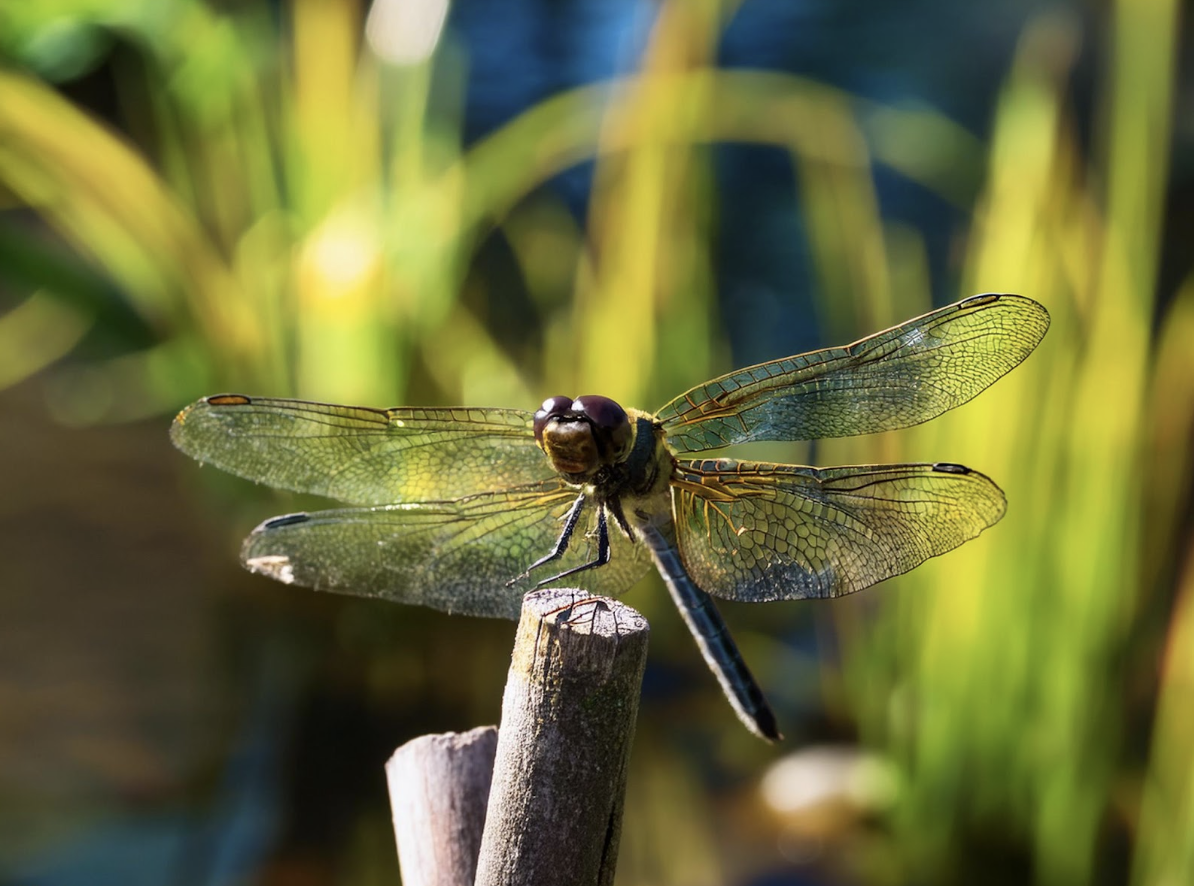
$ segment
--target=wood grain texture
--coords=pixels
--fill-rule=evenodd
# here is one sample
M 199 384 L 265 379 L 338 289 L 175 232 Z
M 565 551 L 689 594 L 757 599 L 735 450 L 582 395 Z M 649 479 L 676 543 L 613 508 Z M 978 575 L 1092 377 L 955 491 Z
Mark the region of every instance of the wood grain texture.
M 399 747 L 385 765 L 403 886 L 473 886 L 497 744 L 497 728 L 488 726 L 461 733 L 421 736 Z
M 628 762 L 646 657 L 648 625 L 641 615 L 623 604 L 572 590 L 548 589 L 526 595 L 504 697 L 493 779 L 476 880 L 478 886 L 529 884 L 536 886 L 612 884 L 620 833 Z

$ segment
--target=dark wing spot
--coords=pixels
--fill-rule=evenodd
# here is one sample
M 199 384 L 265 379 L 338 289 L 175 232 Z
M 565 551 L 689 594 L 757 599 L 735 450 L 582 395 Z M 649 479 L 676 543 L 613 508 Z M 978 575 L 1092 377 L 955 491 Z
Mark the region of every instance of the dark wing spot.
M 1002 298 L 1001 294 L 991 293 L 985 293 L 972 296 L 962 300 L 958 306 L 961 309 L 966 309 L 994 302 Z
M 245 395 L 235 394 L 222 394 L 211 396 L 206 398 L 206 404 L 213 406 L 242 406 L 251 404 L 251 399 Z
M 308 514 L 304 512 L 290 514 L 277 517 L 267 520 L 259 526 L 257 531 L 268 530 L 307 522 L 311 519 Z
M 965 475 L 971 473 L 971 469 L 959 464 L 949 463 L 935 463 L 932 467 L 934 471 L 945 473 Z

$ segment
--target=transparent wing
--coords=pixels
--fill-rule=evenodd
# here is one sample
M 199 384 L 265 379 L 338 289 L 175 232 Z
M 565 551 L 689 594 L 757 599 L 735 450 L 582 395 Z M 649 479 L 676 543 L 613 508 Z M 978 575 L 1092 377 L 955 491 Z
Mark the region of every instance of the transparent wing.
M 322 495 L 352 504 L 369 505 L 454 499 L 491 489 L 514 487 L 555 476 L 533 438 L 531 413 L 518 410 L 466 408 L 421 409 L 415 408 L 376 409 L 227 394 L 202 399 L 183 410 L 174 421 L 170 434 L 176 446 L 196 459 L 248 479 L 279 488 Z
M 676 452 L 695 452 L 758 440 L 812 440 L 877 432 L 919 424 L 968 401 L 1024 360 L 1043 338 L 1049 324 L 1048 312 L 1033 300 L 1019 296 L 990 294 L 972 297 L 845 346 L 803 354 L 739 370 L 697 386 L 666 405 L 655 415 L 663 424 L 670 445 Z
M 247 568 L 287 583 L 429 607 L 451 613 L 518 619 L 522 595 L 541 579 L 596 558 L 596 510 L 589 507 L 564 557 L 511 587 L 506 585 L 552 548 L 577 493 L 558 479 L 452 501 L 332 510 L 274 518 L 263 523 L 245 540 L 241 556 Z M 613 528 L 611 559 L 607 565 L 572 575 L 557 583 L 611 597 L 623 593 L 650 569 L 649 553 Z
M 680 461 L 673 482 L 673 508 L 682 559 L 690 575 L 702 589 L 722 599 L 764 601 L 843 596 L 910 570 L 927 559 L 952 550 L 1000 520 L 1006 508 L 1004 494 L 987 476 L 955 464 L 918 464 L 817 468 L 720 460 Z

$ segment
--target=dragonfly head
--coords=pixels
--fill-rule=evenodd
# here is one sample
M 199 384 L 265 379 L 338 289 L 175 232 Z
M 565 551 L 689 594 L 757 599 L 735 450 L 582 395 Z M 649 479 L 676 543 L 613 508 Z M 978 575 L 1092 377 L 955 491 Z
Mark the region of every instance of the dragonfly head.
M 587 395 L 574 399 L 562 396 L 551 397 L 544 402 L 534 416 L 534 432 L 537 443 L 547 456 L 555 470 L 575 482 L 587 481 L 602 467 L 618 464 L 627 458 L 633 444 L 633 429 L 625 410 L 613 400 L 599 395 Z

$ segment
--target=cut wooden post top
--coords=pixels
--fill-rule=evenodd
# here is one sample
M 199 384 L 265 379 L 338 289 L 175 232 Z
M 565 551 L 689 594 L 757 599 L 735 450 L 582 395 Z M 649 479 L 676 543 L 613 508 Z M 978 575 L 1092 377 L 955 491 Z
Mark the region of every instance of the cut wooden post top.
M 648 626 L 643 616 L 624 604 L 571 589 L 545 589 L 526 595 L 507 681 L 490 798 L 476 881 L 481 886 L 611 884 L 620 834 L 627 768 L 646 658 Z

